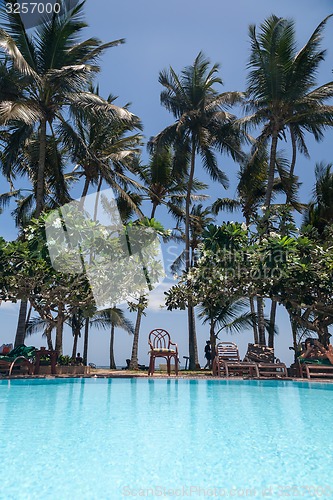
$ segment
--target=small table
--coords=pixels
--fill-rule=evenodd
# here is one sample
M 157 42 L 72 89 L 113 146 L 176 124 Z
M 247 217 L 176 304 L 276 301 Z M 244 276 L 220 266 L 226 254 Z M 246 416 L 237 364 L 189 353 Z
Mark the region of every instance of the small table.
M 46 350 L 48 349 L 42 347 L 40 350 L 36 351 L 36 359 L 34 367 L 34 375 L 38 375 L 39 374 L 40 362 L 42 356 L 49 356 L 51 365 L 51 374 L 56 374 L 56 364 L 58 355 L 56 351 L 52 350 Z
M 190 356 L 184 356 L 182 357 L 186 360 L 185 363 L 185 370 L 189 369 L 188 368 L 188 363 L 190 358 L 188 357 Z

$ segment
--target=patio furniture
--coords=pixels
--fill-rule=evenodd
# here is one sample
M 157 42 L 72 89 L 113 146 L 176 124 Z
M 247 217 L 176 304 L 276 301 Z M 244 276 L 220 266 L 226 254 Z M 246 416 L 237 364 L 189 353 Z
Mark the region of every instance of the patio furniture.
M 11 376 L 14 370 L 21 373 L 21 369 L 24 365 L 28 370 L 28 374 L 31 375 L 33 372 L 33 363 L 35 355 L 36 350 L 33 346 L 28 347 L 24 345 L 19 345 L 8 353 L 7 355 L 0 355 L 0 371 Z
M 153 375 L 155 367 L 155 359 L 160 357 L 166 359 L 167 365 L 167 372 L 169 376 L 171 372 L 171 361 L 173 358 L 175 365 L 175 374 L 178 375 L 178 349 L 177 345 L 171 341 L 170 334 L 166 330 L 162 329 L 155 329 L 150 332 L 148 339 L 148 343 L 150 347 L 150 350 L 148 354 L 150 354 L 150 360 L 148 372 L 148 375 Z
M 58 356 L 57 352 L 53 350 L 47 350 L 43 347 L 39 349 L 41 350 L 36 351 L 36 360 L 34 366 L 34 375 L 38 375 L 39 373 L 41 358 L 45 356 L 49 357 L 50 361 L 51 369 L 51 374 L 56 374 L 56 364 Z
M 333 365 L 326 359 L 324 363 L 322 360 L 315 360 L 311 362 L 308 360 L 301 363 L 299 359 L 297 362 L 298 370 L 298 375 L 301 379 L 305 377 L 309 379 L 313 378 L 322 379 L 333 379 Z
M 244 360 L 251 362 L 256 362 L 258 369 L 260 378 L 276 378 L 287 377 L 288 373 L 287 368 L 285 364 L 280 362 L 274 355 L 274 349 L 263 345 L 249 343 L 246 355 L 245 354 Z
M 221 377 L 222 376 L 228 377 L 233 375 L 240 376 L 259 377 L 259 374 L 257 364 L 252 362 L 242 362 L 240 359 L 238 348 L 236 344 L 231 342 L 219 342 L 216 347 L 216 354 L 213 363 L 213 375 Z
M 185 359 L 185 370 L 189 369 L 188 368 L 189 362 L 190 357 L 188 356 L 183 356 L 183 359 Z

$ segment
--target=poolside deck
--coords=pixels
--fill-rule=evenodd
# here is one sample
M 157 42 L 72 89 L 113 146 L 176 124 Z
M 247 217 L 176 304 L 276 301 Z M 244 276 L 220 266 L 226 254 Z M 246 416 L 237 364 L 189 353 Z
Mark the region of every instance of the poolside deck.
M 10 376 L 1 376 L 0 380 L 13 379 L 49 379 L 60 378 L 64 379 L 73 378 L 116 378 L 121 379 L 136 378 L 153 380 L 154 379 L 164 379 L 168 380 L 176 379 L 203 380 L 207 379 L 212 380 L 275 380 L 287 381 L 308 382 L 316 382 L 333 383 L 333 380 L 326 379 L 304 378 L 286 377 L 279 379 L 269 377 L 265 378 L 256 378 L 238 377 L 222 378 L 214 377 L 211 371 L 207 370 L 195 371 L 181 370 L 177 377 L 172 373 L 170 377 L 163 371 L 156 371 L 153 376 L 148 377 L 147 371 L 137 370 L 120 370 L 98 369 L 91 369 L 89 374 L 84 375 L 80 374 L 75 375 L 71 374 L 47 375 L 31 375 L 17 374 Z

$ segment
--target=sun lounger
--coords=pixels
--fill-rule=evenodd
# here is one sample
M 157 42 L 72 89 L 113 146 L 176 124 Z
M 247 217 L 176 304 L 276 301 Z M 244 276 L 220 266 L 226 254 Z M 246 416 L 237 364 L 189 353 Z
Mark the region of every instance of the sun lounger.
M 221 377 L 239 376 L 260 377 L 256 363 L 250 362 L 241 362 L 237 345 L 231 342 L 219 342 L 216 347 L 216 354 L 213 363 L 213 375 Z
M 314 361 L 306 360 L 303 362 L 298 361 L 298 373 L 301 379 L 305 377 L 309 379 L 313 378 L 322 379 L 333 379 L 333 365 L 327 360 L 312 360 Z
M 33 363 L 35 352 L 35 347 L 28 347 L 21 345 L 14 348 L 9 354 L 0 357 L 0 371 L 11 376 L 14 369 L 22 370 L 20 368 L 24 366 L 28 369 L 28 374 L 33 374 Z
M 247 352 L 244 358 L 244 360 L 251 362 L 255 362 L 257 365 L 260 378 L 280 378 L 287 377 L 288 373 L 287 368 L 285 364 L 280 362 L 274 355 L 274 349 L 269 347 L 257 344 L 253 344 L 249 343 Z

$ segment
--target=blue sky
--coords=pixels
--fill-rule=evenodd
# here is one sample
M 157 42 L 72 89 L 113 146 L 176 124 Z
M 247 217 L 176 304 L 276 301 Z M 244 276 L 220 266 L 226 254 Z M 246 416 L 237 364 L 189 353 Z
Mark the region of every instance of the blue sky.
M 254 23 L 258 25 L 270 14 L 293 18 L 296 23 L 297 38 L 300 48 L 321 20 L 333 11 L 332 1 L 292 0 L 254 0 L 235 0 L 231 2 L 216 0 L 201 2 L 190 0 L 170 0 L 162 4 L 152 0 L 131 1 L 87 0 L 85 11 L 89 27 L 86 31 L 86 36 L 98 36 L 103 42 L 125 37 L 127 44 L 110 49 L 101 60 L 102 70 L 97 79 L 100 85 L 101 94 L 106 96 L 110 93 L 119 96 L 117 102 L 120 106 L 131 101 L 131 111 L 140 117 L 144 125 L 144 134 L 147 139 L 171 123 L 174 119 L 159 103 L 161 87 L 158 82 L 158 72 L 171 65 L 178 73 L 184 66 L 191 64 L 201 49 L 212 63 L 218 62 L 221 66 L 220 73 L 224 83 L 223 90 L 245 90 L 249 50 L 248 25 Z M 157 293 L 142 323 L 139 357 L 141 363 L 148 363 L 147 340 L 149 331 L 155 327 L 167 328 L 179 345 L 180 357 L 188 354 L 186 314 L 182 312 L 163 312 L 159 307 L 159 298 Z M 302 201 L 309 201 L 313 184 L 315 163 L 321 161 L 332 162 L 331 147 L 333 132 L 328 131 L 324 142 L 317 144 L 309 137 L 307 141 L 311 159 L 299 157 L 296 172 L 302 183 L 300 194 Z M 104 366 L 108 364 L 108 332 L 92 332 L 88 360 Z M 332 80 L 333 58 L 333 18 L 326 27 L 323 45 L 327 50 L 327 56 L 318 73 L 318 85 Z M 276 342 L 276 354 L 287 362 L 291 362 L 291 354 L 288 350 L 291 340 L 289 322 L 279 306 L 278 321 L 280 332 Z M 230 178 L 230 189 L 226 192 L 219 186 L 210 186 L 208 193 L 213 201 L 218 196 L 235 196 L 237 165 L 227 158 L 221 158 L 220 165 Z M 1 320 L 4 326 L 0 343 L 12 341 L 15 335 L 17 307 L 10 304 L 0 306 Z M 121 331 L 116 331 L 116 363 L 124 366 L 126 358 L 130 357 L 132 338 Z M 198 345 L 202 363 L 205 340 L 209 337 L 208 327 L 202 327 L 198 320 Z M 238 343 L 242 354 L 253 337 L 249 333 L 233 336 L 232 340 Z M 0 234 L 9 239 L 12 235 L 7 214 L 0 216 Z M 71 332 L 65 332 L 65 354 L 71 351 Z M 169 228 L 172 223 L 161 210 L 156 216 Z M 40 345 L 45 342 L 33 335 L 26 343 Z M 197 177 L 208 180 L 198 166 Z M 5 183 L 1 180 L 1 193 L 8 189 Z M 143 161 L 148 159 L 144 150 Z M 163 286 L 158 294 L 163 295 Z M 175 248 L 165 252 L 176 252 Z M 225 334 L 220 340 L 226 340 Z

